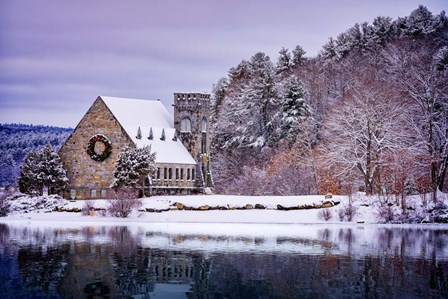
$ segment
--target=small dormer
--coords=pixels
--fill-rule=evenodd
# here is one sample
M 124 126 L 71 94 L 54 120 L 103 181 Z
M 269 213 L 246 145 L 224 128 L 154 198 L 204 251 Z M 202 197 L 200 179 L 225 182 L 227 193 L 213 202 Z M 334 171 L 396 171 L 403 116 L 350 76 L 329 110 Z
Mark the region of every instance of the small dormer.
M 136 139 L 139 139 L 139 141 L 142 137 L 141 129 L 139 125 L 136 137 Z

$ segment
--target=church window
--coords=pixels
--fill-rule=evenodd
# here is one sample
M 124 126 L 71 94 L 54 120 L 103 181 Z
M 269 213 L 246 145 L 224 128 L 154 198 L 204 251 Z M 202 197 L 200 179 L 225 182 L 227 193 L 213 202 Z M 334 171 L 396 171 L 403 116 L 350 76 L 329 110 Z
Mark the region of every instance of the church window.
M 169 173 L 169 178 L 171 181 L 172 177 L 172 168 L 170 168 L 168 169 Z
M 184 178 L 184 170 L 182 167 L 180 170 L 180 179 L 183 180 Z
M 158 167 L 157 170 L 157 179 L 160 180 L 160 167 Z
M 96 189 L 92 189 L 91 192 L 91 198 L 96 198 L 97 196 L 97 190 Z
M 187 169 L 187 180 L 190 180 L 190 169 Z
M 176 176 L 175 174 L 176 180 L 179 180 L 179 168 L 176 168 Z
M 191 122 L 190 118 L 186 117 L 181 120 L 181 131 L 186 132 L 190 132 L 191 130 Z
M 164 178 L 166 181 L 167 177 L 167 168 L 164 168 Z
M 195 180 L 195 169 L 192 169 L 192 180 Z

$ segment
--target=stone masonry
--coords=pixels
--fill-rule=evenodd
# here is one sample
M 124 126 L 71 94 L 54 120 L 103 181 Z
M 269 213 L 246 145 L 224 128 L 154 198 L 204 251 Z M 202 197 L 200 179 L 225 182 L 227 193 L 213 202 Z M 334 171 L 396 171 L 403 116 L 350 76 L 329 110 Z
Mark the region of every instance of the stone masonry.
M 104 103 L 99 96 L 59 151 L 60 156 L 69 178 L 69 185 L 64 192 L 64 198 L 71 198 L 74 192 L 76 192 L 76 199 L 102 198 L 111 196 L 111 191 L 109 187 L 113 180 L 113 175 L 116 161 L 120 152 L 126 145 L 133 146 L 133 142 Z M 87 145 L 91 137 L 97 134 L 103 134 L 109 139 L 112 145 L 112 153 L 108 158 L 100 162 L 92 160 L 87 153 Z
M 199 181 L 205 186 L 212 186 L 208 160 L 209 158 L 210 134 L 208 133 L 210 102 L 210 94 L 198 93 L 174 93 L 174 127 L 180 134 L 183 143 L 192 156 L 198 162 L 197 173 L 202 174 Z M 181 127 L 182 120 L 186 118 L 191 121 L 191 131 L 184 131 Z

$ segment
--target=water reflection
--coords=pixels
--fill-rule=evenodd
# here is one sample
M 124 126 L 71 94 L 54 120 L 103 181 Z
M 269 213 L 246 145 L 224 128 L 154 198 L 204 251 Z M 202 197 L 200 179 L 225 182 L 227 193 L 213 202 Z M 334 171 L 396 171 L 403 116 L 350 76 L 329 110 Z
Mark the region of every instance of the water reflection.
M 154 231 L 147 227 L 130 226 L 88 227 L 73 228 L 37 227 L 30 225 L 8 225 L 0 223 L 0 290 L 2 298 L 29 297 L 70 298 L 119 298 L 133 296 L 144 298 L 291 298 L 313 297 L 322 298 L 363 297 L 369 298 L 394 297 L 419 298 L 423 297 L 448 298 L 448 230 L 443 227 L 398 228 L 367 226 L 354 227 L 302 226 L 278 226 L 278 233 L 261 232 L 256 234 L 228 233 L 205 234 L 192 232 L 179 234 L 161 230 Z

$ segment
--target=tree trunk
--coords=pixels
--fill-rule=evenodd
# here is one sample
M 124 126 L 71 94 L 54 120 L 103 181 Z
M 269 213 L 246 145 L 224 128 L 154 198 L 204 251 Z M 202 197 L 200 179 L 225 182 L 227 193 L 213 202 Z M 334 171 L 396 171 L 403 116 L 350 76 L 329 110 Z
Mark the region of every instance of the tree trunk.
M 435 161 L 432 161 L 431 164 L 431 181 L 432 195 L 432 199 L 434 203 L 437 201 L 437 192 L 438 188 L 437 179 L 437 166 Z
M 442 164 L 440 174 L 438 178 L 438 188 L 442 193 L 443 189 L 445 180 L 448 166 L 448 157 L 445 157 Z

